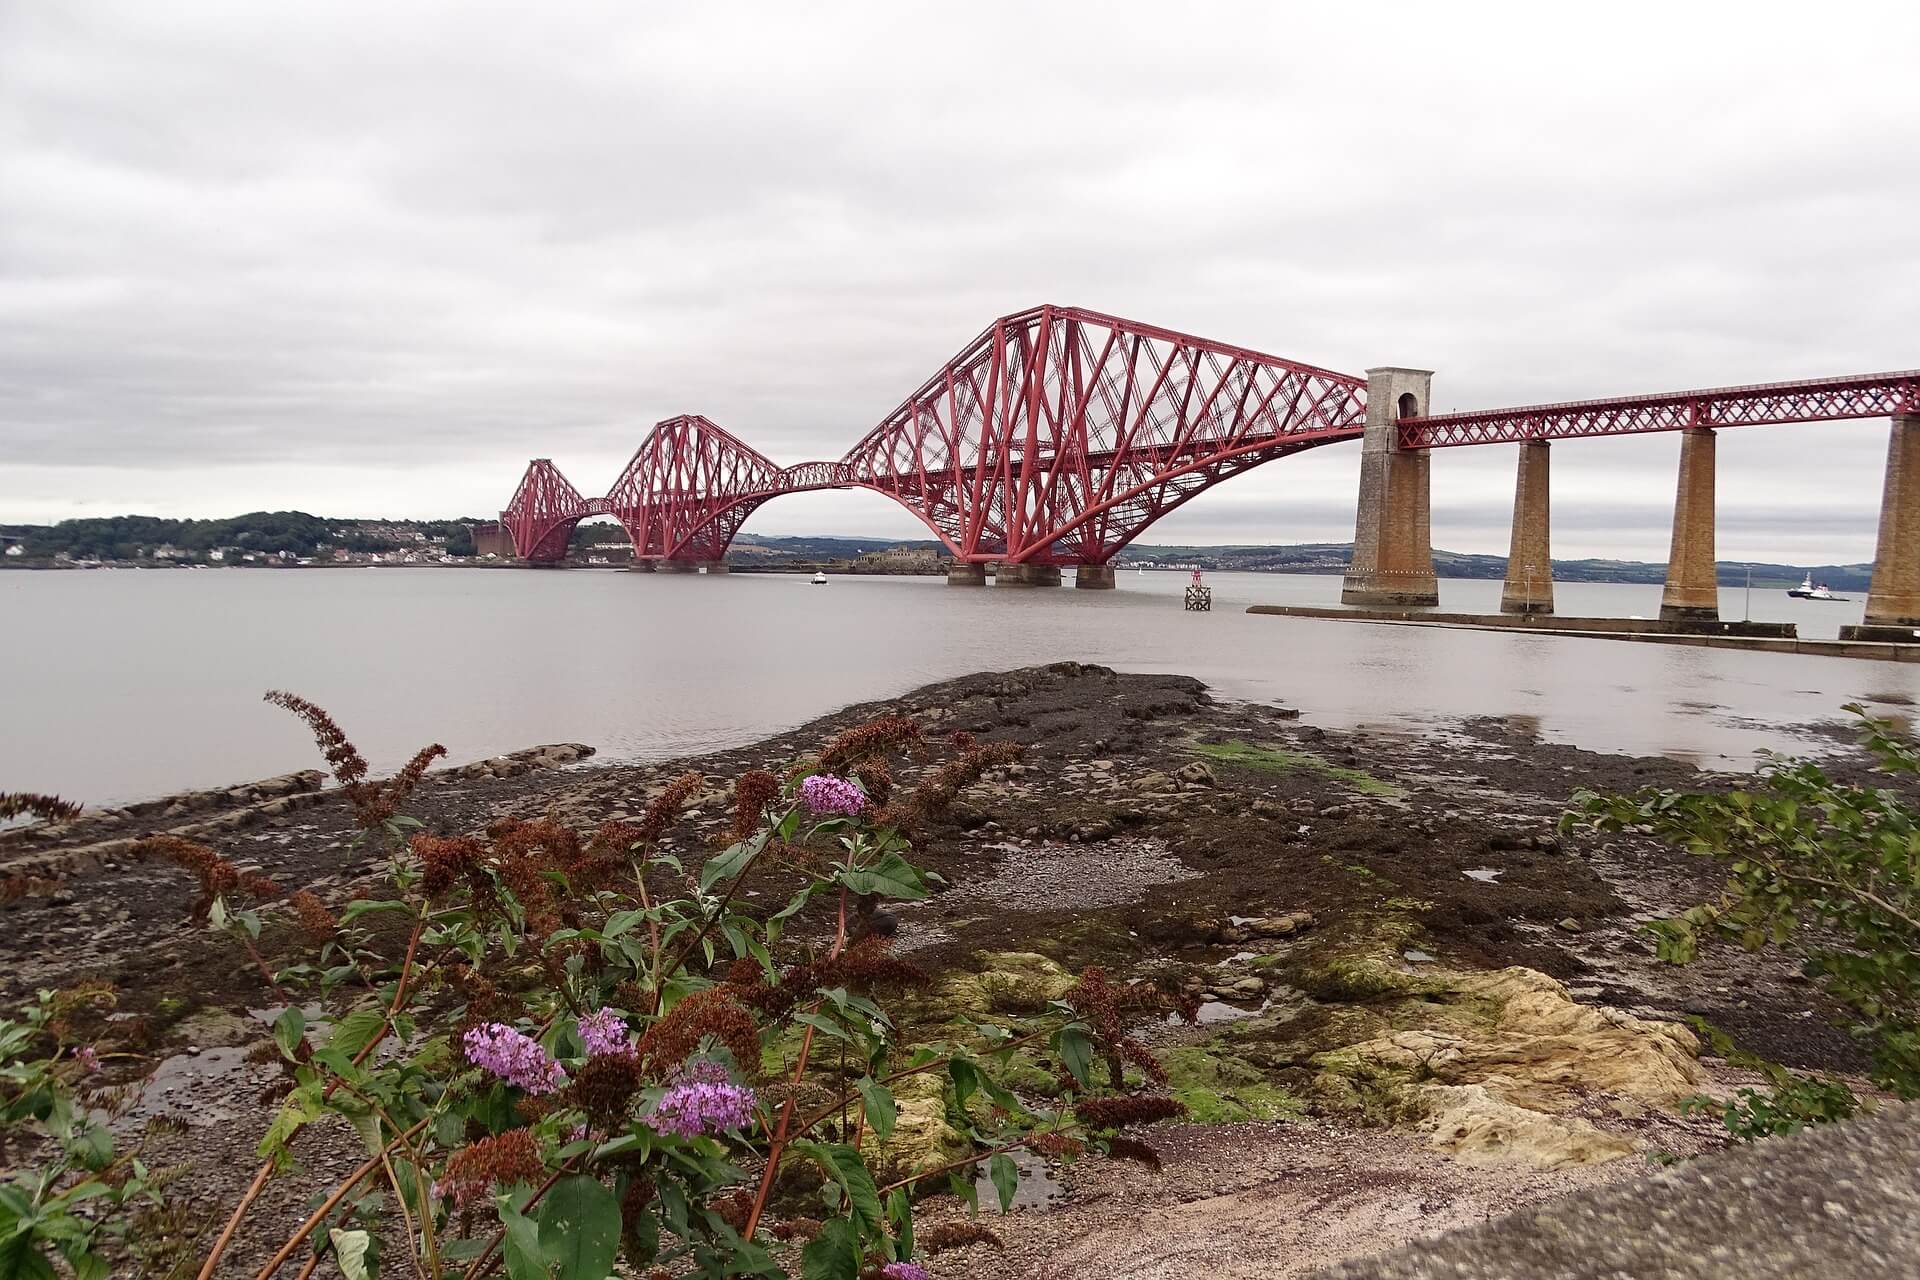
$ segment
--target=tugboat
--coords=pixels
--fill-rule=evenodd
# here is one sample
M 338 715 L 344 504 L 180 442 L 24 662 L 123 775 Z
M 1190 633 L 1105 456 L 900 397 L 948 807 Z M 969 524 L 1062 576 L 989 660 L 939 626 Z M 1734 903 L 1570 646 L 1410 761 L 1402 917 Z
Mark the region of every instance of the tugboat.
M 1788 590 L 1788 595 L 1793 598 L 1820 601 L 1845 602 L 1848 598 L 1834 595 L 1826 584 L 1814 584 L 1810 571 L 1804 578 L 1800 587 Z
M 828 579 L 824 572 L 817 570 L 810 580 L 810 585 L 827 585 Z

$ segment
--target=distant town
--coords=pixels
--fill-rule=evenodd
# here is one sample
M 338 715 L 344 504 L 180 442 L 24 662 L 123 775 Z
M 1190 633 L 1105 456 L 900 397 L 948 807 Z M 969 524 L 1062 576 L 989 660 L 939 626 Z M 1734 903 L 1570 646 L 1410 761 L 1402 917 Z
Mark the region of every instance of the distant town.
M 511 544 L 496 521 L 484 518 L 431 521 L 339 519 L 294 512 L 257 512 L 225 519 L 177 520 L 140 516 L 76 519 L 45 526 L 0 524 L 0 567 L 19 569 L 407 566 L 506 566 L 513 563 Z M 764 535 L 736 538 L 727 555 L 735 571 L 934 574 L 944 572 L 947 552 L 935 539 L 899 542 L 881 538 Z M 1283 545 L 1132 545 L 1115 560 L 1116 568 L 1327 574 L 1344 573 L 1352 551 L 1349 543 L 1307 543 Z M 1871 564 L 1819 565 L 1723 561 L 1716 568 L 1724 585 L 1791 586 L 1809 573 L 1836 589 L 1866 590 Z M 616 522 L 595 520 L 575 527 L 566 562 L 579 567 L 616 568 L 630 563 L 631 546 Z M 1663 563 L 1589 559 L 1553 561 L 1554 578 L 1562 582 L 1661 583 L 1667 569 Z M 1434 550 L 1435 567 L 1441 577 L 1498 579 L 1504 576 L 1507 557 Z

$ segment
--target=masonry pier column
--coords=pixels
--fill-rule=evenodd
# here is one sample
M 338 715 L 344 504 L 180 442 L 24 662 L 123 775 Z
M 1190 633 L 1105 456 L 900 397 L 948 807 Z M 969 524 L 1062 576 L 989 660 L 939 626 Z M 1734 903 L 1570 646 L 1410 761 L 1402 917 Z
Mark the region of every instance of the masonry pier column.
M 669 558 L 663 558 L 655 562 L 656 572 L 666 574 L 692 574 L 697 572 L 700 566 L 699 562 L 687 560 L 677 560 Z
M 1694 427 L 1683 429 L 1668 570 L 1660 614 L 1661 621 L 1717 621 L 1719 600 L 1715 555 L 1715 436 L 1712 428 Z
M 977 587 L 984 586 L 986 582 L 986 572 L 984 564 L 955 560 L 949 565 L 946 576 L 947 585 L 955 587 Z
M 1907 414 L 1892 418 L 1875 561 L 1864 616 L 1864 625 L 1909 628 L 1920 627 L 1920 414 Z
M 1501 600 L 1502 613 L 1547 614 L 1554 613 L 1550 542 L 1550 443 L 1546 440 L 1531 440 L 1520 443 L 1514 507 L 1507 572 Z
M 1114 589 L 1116 582 L 1115 571 L 1111 565 L 1082 564 L 1076 567 L 1074 584 L 1077 589 L 1098 589 L 1109 590 Z
M 1030 563 L 1013 564 L 1001 563 L 995 573 L 995 585 L 1002 587 L 1057 587 L 1061 585 L 1062 577 L 1059 566 L 1052 564 Z
M 629 564 L 629 572 L 651 573 L 656 571 L 656 562 L 652 560 L 636 558 Z
M 1430 459 L 1428 450 L 1401 450 L 1396 420 L 1428 413 L 1431 371 L 1382 367 L 1368 370 L 1367 410 L 1353 556 L 1342 590 L 1342 603 L 1378 606 L 1437 606 L 1437 582 L 1433 568 L 1430 537 Z
M 701 566 L 707 575 L 717 575 L 730 573 L 730 565 L 723 560 L 701 561 Z

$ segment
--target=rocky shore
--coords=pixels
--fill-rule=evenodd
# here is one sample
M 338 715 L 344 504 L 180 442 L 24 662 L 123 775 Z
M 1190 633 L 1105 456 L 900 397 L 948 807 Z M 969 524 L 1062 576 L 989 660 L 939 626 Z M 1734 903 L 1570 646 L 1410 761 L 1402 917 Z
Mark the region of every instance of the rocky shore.
M 651 765 L 582 765 L 591 748 L 563 743 L 430 774 L 410 809 L 433 832 L 464 835 L 500 817 L 548 815 L 582 827 L 637 814 L 670 777 L 692 768 L 709 780 L 675 839 L 691 865 L 727 821 L 731 780 L 749 768 L 779 766 L 881 710 L 1027 747 L 1023 759 L 973 785 L 918 853 L 949 887 L 899 912 L 896 946 L 933 975 L 931 1012 L 1005 1011 L 1050 994 L 1086 964 L 1177 984 L 1201 1000 L 1201 1023 L 1147 1028 L 1190 1119 L 1146 1132 L 1162 1167 L 1098 1160 L 1026 1167 L 1021 1210 L 989 1222 L 1000 1239 L 941 1255 L 937 1274 L 970 1277 L 1293 1276 L 1589 1186 L 1651 1176 L 1662 1164 L 1725 1145 L 1717 1120 L 1678 1113 L 1688 1094 L 1724 1095 L 1750 1078 L 1704 1051 L 1688 1019 L 1701 1018 L 1745 1048 L 1791 1066 L 1853 1073 L 1862 1063 L 1828 1003 L 1789 963 L 1716 951 L 1686 970 L 1659 965 L 1640 925 L 1713 894 L 1713 870 L 1637 837 L 1561 836 L 1554 825 L 1575 788 L 1719 784 L 1675 761 L 1605 756 L 1538 741 L 1522 725 L 1468 720 L 1422 736 L 1328 732 L 1282 707 L 1217 703 L 1197 680 L 1060 665 L 946 681 L 886 703 L 855 707 L 743 749 Z M 178 1188 L 199 1205 L 233 1200 L 267 1115 L 250 1102 L 273 1072 L 245 1060 L 272 1015 L 247 960 L 185 925 L 185 876 L 126 856 L 137 836 L 168 829 L 210 842 L 241 866 L 337 900 L 372 867 L 346 849 L 351 824 L 339 792 L 306 773 L 94 815 L 46 832 L 0 834 L 0 871 L 34 883 L 0 910 L 0 983 L 8 1000 L 94 974 L 117 985 L 120 1017 L 140 1021 L 150 1048 L 123 1072 L 130 1084 L 154 1072 L 133 1118 L 178 1121 L 155 1157 L 188 1165 Z M 299 1172 L 273 1183 L 262 1212 L 292 1215 L 330 1170 L 358 1159 L 349 1134 L 314 1134 Z M 915 1126 L 908 1098 L 901 1130 L 933 1149 L 949 1139 L 935 1113 Z M 928 1219 L 965 1212 L 936 1196 Z

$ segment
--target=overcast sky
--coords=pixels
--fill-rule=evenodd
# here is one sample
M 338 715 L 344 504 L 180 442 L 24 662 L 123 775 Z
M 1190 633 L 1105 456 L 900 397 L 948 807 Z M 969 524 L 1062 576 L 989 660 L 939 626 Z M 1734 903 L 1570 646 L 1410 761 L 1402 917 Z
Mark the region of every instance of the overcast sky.
M 289 506 L 327 514 L 437 517 L 499 510 L 530 456 L 551 456 L 583 492 L 601 493 L 653 420 L 704 412 L 783 463 L 838 455 L 994 316 L 1046 301 L 1091 307 L 1357 373 L 1380 363 L 1434 368 L 1437 410 L 1920 366 L 1920 98 L 1912 80 L 1920 4 L 1566 5 L 685 5 L 0 1 L 0 522 L 133 512 L 201 516 Z M 1811 561 L 1870 558 L 1886 423 L 1728 430 L 1720 442 L 1721 556 Z M 1555 446 L 1555 553 L 1664 558 L 1678 440 L 1669 436 Z M 1220 487 L 1147 532 L 1148 542 L 1343 540 L 1351 536 L 1357 445 L 1272 464 Z M 1452 550 L 1505 551 L 1513 449 L 1446 450 L 1435 458 L 1434 540 Z M 919 534 L 920 525 L 874 494 L 799 494 L 762 508 L 747 533 Z

